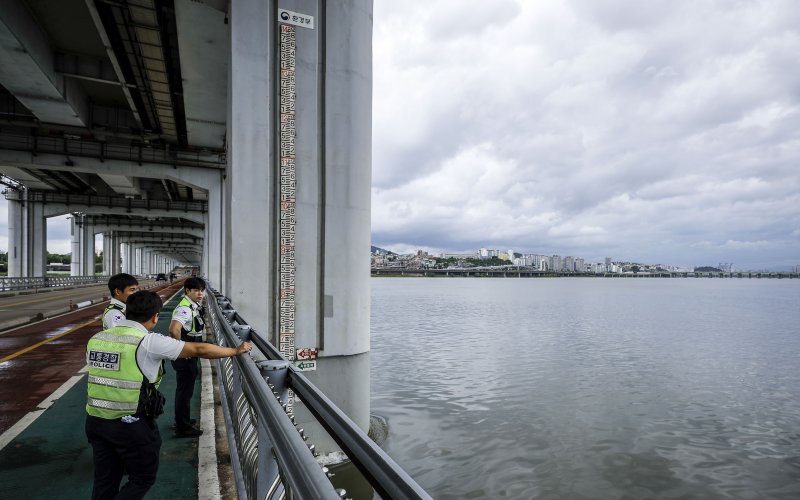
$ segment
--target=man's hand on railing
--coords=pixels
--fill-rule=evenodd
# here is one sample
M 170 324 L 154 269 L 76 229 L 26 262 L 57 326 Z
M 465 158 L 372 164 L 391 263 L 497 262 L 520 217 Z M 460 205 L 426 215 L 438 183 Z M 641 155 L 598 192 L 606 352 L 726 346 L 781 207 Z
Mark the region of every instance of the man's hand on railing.
M 236 349 L 238 355 L 250 352 L 252 350 L 253 346 L 251 342 L 242 342 Z

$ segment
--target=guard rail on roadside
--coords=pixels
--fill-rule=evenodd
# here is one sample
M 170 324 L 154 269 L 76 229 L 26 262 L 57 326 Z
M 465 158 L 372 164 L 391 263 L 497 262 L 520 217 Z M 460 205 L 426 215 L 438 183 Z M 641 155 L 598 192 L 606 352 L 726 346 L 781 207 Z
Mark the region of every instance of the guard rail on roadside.
M 244 340 L 250 340 L 256 348 L 249 355 L 217 360 L 223 411 L 225 418 L 238 497 L 242 499 L 337 499 L 346 497 L 346 491 L 333 488 L 328 470 L 316 461 L 314 447 L 306 443 L 307 435 L 294 423 L 294 417 L 287 413 L 287 398 L 289 389 L 299 398 L 381 497 L 389 499 L 427 499 L 432 498 L 346 415 L 287 360 L 261 335 L 250 327 L 236 311 L 227 298 L 212 289 L 208 302 L 212 331 L 218 344 L 236 346 Z
M 0 277 L 0 291 L 9 291 L 31 289 L 74 286 L 77 285 L 101 283 L 107 283 L 109 276 L 49 276 L 45 277 Z

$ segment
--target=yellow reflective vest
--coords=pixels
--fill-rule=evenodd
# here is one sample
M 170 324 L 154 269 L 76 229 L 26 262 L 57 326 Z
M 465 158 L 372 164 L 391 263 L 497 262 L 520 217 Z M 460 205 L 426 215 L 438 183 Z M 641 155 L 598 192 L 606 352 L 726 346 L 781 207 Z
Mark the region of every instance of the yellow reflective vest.
M 181 326 L 181 340 L 187 342 L 196 342 L 202 340 L 202 331 L 204 328 L 204 324 L 199 315 L 199 312 L 194 309 L 192 301 L 188 297 L 184 296 L 178 304 L 173 312 L 173 321 L 175 318 L 177 308 L 183 306 L 189 308 L 192 312 L 192 318 L 191 327 L 188 331 L 184 326 Z
M 86 356 L 88 368 L 88 394 L 86 410 L 89 415 L 106 419 L 114 419 L 135 414 L 139 403 L 140 392 L 144 376 L 136 362 L 136 351 L 147 333 L 129 326 L 118 326 L 95 334 L 87 344 Z M 163 373 L 163 364 L 161 365 L 155 385 L 159 386 Z

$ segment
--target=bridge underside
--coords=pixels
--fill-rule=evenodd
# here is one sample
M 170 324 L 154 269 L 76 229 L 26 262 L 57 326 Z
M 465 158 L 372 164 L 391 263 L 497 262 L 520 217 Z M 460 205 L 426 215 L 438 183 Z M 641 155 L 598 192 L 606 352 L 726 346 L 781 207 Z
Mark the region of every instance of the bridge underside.
M 226 170 L 225 147 L 229 48 L 227 18 L 228 3 L 161 0 L 106 1 L 82 0 L 7 0 L 0 9 L 0 169 L 9 207 L 9 276 L 42 276 L 46 269 L 46 218 L 70 213 L 72 233 L 72 275 L 94 274 L 95 236 L 102 233 L 103 274 L 123 271 L 140 274 L 167 271 L 175 265 L 202 265 L 206 235 L 195 230 L 208 228 L 209 191 L 219 191 L 219 180 Z M 169 227 L 173 235 L 193 234 L 193 249 L 166 246 L 157 250 L 141 233 L 155 227 Z M 112 224 L 96 224 L 97 216 L 116 216 Z
M 292 360 L 297 348 L 317 349 L 321 387 L 340 385 L 341 405 L 363 427 L 368 422 L 370 172 L 371 168 L 371 0 L 269 0 L 6 0 L 0 8 L 0 176 L 8 206 L 9 276 L 43 276 L 46 272 L 47 218 L 68 215 L 71 227 L 71 275 L 168 272 L 177 266 L 196 266 L 214 287 L 229 297 L 243 316 Z M 102 240 L 102 269 L 95 265 L 95 240 Z M 350 398 L 348 392 L 364 394 L 363 398 Z M 281 18 L 279 8 L 294 13 Z

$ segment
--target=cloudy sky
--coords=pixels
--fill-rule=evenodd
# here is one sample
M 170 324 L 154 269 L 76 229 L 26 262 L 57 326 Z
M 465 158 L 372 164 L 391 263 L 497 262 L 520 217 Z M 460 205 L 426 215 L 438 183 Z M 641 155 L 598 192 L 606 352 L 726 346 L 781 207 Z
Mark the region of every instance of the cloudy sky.
M 537 0 L 374 0 L 374 60 L 372 244 L 393 250 L 474 251 L 481 247 L 537 253 L 691 266 L 731 262 L 739 269 L 783 268 L 800 264 L 800 8 L 795 0 L 668 0 L 664 1 L 590 0 L 541 1 Z

